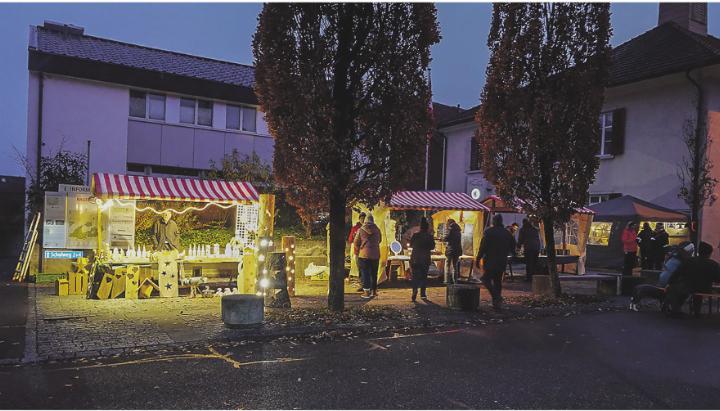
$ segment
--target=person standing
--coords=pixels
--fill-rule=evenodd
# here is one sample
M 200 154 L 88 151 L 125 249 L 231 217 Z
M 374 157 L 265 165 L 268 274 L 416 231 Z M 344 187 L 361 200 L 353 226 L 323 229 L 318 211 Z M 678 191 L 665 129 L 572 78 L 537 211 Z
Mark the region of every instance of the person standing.
M 358 256 L 358 260 L 364 293 L 361 297 L 367 299 L 377 295 L 377 274 L 379 265 L 380 253 L 380 245 L 382 238 L 381 232 L 375 223 L 372 214 L 366 217 L 365 222 L 358 231 L 354 241 L 354 246 Z
M 529 219 L 525 218 L 518 235 L 518 247 L 522 247 L 525 260 L 526 270 L 526 276 L 525 281 L 530 282 L 536 270 L 540 248 L 540 238 L 539 231 L 532 223 Z
M 639 245 L 641 262 L 641 269 L 652 269 L 653 265 L 652 247 L 653 245 L 653 233 L 650 227 L 649 223 L 645 222 L 642 229 L 637 237 Z
M 361 212 L 358 217 L 358 221 L 355 225 L 351 227 L 349 235 L 347 241 L 351 249 L 351 256 L 355 259 L 356 265 L 358 268 L 358 276 L 361 277 L 359 271 L 359 263 L 357 250 L 354 246 L 354 241 L 358 231 L 362 226 L 366 217 L 366 213 Z M 360 277 L 360 285 L 356 292 L 363 292 L 362 281 Z
M 482 259 L 484 274 L 481 280 L 491 295 L 493 307 L 497 310 L 501 310 L 502 275 L 506 267 L 508 255 L 514 253 L 515 247 L 515 242 L 513 237 L 503 226 L 503 222 L 502 215 L 498 214 L 493 217 L 493 226 L 485 231 L 483 236 L 475 263 L 476 268 L 480 268 L 480 263 Z
M 653 244 L 653 270 L 661 270 L 664 262 L 665 256 L 665 248 L 669 242 L 669 234 L 665 231 L 663 223 L 657 223 L 652 242 Z
M 412 273 L 412 302 L 416 301 L 418 289 L 419 287 L 422 300 L 427 299 L 426 286 L 428 271 L 431 261 L 431 253 L 435 246 L 435 242 L 433 237 L 429 230 L 429 224 L 426 218 L 422 217 L 420 224 L 420 230 L 411 237 L 410 243 L 412 250 L 410 262 Z
M 153 227 L 153 234 L 152 241 L 153 239 L 154 250 L 158 251 L 169 250 L 179 250 L 179 233 L 177 225 L 174 220 L 171 219 L 172 215 L 170 210 L 165 210 L 161 215 L 161 216 L 155 223 Z
M 445 254 L 447 259 L 445 269 L 445 283 L 447 284 L 454 283 L 459 274 L 460 267 L 459 262 L 460 256 L 462 255 L 461 234 L 460 226 L 456 223 L 454 219 L 448 219 L 446 226 L 446 234 L 444 238 L 446 245 Z M 452 272 L 452 277 L 450 277 L 450 272 Z
M 621 238 L 624 254 L 623 276 L 632 276 L 632 272 L 635 266 L 638 245 L 637 242 L 638 237 L 635 222 L 629 222 L 626 226 L 622 233 Z

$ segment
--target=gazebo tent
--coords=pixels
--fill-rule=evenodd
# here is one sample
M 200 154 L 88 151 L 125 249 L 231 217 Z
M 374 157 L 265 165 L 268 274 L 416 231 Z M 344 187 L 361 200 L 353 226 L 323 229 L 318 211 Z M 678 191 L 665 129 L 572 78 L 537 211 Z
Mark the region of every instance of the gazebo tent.
M 654 204 L 629 195 L 625 195 L 612 200 L 596 204 L 590 207 L 595 213 L 588 245 L 588 262 L 592 267 L 622 269 L 624 256 L 621 239 L 622 231 L 628 222 L 632 221 L 639 225 L 644 222 L 649 222 L 653 228 L 656 222 L 670 223 L 673 227 L 677 226 L 678 230 L 668 230 L 673 237 L 671 242 L 679 242 L 687 237 L 686 230 L 683 230 L 688 217 L 683 213 Z
M 361 212 L 371 213 L 382 234 L 382 241 L 380 246 L 381 254 L 379 268 L 379 273 L 383 272 L 390 251 L 389 246 L 395 239 L 396 226 L 397 222 L 391 218 L 390 212 L 396 210 L 408 210 L 431 211 L 434 232 L 438 234 L 440 226 L 445 224 L 448 219 L 452 218 L 462 226 L 464 235 L 472 235 L 472 256 L 476 255 L 484 229 L 485 214 L 489 211 L 488 208 L 465 193 L 449 192 L 407 191 L 401 191 L 394 194 L 387 204 L 379 204 L 370 210 L 363 204 L 359 204 L 353 207 L 352 222 L 356 223 Z M 357 273 L 355 258 L 351 258 L 351 272 Z M 442 247 L 438 243 L 438 248 Z
M 579 274 L 584 274 L 585 270 L 587 255 L 587 243 L 594 212 L 590 209 L 586 207 L 581 207 L 576 209 L 576 213 L 572 215 L 570 220 L 565 226 L 565 230 L 555 230 L 556 234 L 555 242 L 556 248 L 565 250 L 571 254 L 578 256 L 578 265 L 577 270 Z M 482 200 L 482 204 L 488 207 L 493 214 L 497 213 L 506 214 L 525 214 L 522 207 L 525 201 L 521 199 L 517 199 L 515 206 L 508 204 L 498 196 L 492 195 Z M 541 241 L 545 244 L 545 234 L 541 221 L 540 226 L 540 231 Z

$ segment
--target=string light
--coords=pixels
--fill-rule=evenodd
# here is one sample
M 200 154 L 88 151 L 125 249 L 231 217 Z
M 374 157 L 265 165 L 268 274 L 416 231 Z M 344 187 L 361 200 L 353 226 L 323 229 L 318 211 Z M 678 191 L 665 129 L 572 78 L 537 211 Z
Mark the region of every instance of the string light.
M 96 203 L 100 206 L 102 211 L 105 211 L 111 207 L 114 202 L 123 206 L 130 206 L 134 207 L 135 211 L 141 212 L 150 211 L 158 215 L 162 215 L 164 212 L 169 211 L 178 215 L 182 215 L 190 211 L 203 211 L 212 206 L 216 206 L 223 209 L 228 209 L 244 203 L 235 201 L 228 204 L 219 203 L 214 201 L 208 202 L 202 207 L 189 206 L 180 211 L 173 209 L 157 210 L 154 208 L 149 206 L 143 207 L 137 207 L 136 203 L 124 202 L 119 199 L 110 199 L 107 201 L 103 201 L 100 199 L 96 199 Z

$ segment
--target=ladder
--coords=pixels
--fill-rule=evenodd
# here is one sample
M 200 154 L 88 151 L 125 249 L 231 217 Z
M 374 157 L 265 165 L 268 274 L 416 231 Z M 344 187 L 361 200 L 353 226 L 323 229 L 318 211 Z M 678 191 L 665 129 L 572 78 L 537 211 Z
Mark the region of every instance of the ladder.
M 41 215 L 39 211 L 34 217 L 27 233 L 26 233 L 24 245 L 21 253 L 12 279 L 15 281 L 21 282 L 25 280 L 29 266 L 29 261 L 32 255 L 38 235 L 38 228 Z

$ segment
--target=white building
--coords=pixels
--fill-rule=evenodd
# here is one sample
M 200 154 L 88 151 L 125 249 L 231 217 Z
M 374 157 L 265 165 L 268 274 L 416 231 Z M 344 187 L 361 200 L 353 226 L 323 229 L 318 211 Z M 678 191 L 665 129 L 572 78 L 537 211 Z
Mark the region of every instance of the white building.
M 687 121 L 695 118 L 699 110 L 708 120 L 709 135 L 716 141 L 709 156 L 716 163 L 715 172 L 720 172 L 720 39 L 707 34 L 707 3 L 660 3 L 658 26 L 614 48 L 612 58 L 613 63 L 600 122 L 602 142 L 598 150 L 600 165 L 588 196 L 590 204 L 628 194 L 659 205 L 685 212 L 689 208 L 678 196 L 680 188 L 678 169 L 687 150 L 682 140 Z M 439 130 L 446 138 L 444 190 L 451 191 L 474 192 L 483 197 L 493 193 L 493 187 L 483 177 L 479 164 L 481 154 L 473 137 L 476 127 L 473 119 L 478 107 L 474 107 L 446 120 L 439 125 Z M 717 247 L 720 241 L 720 206 L 704 209 L 703 218 L 704 224 L 702 237 Z M 703 98 L 698 102 L 698 90 Z
M 272 162 L 273 143 L 253 91 L 254 67 L 162 50 L 85 35 L 83 28 L 65 24 L 46 22 L 41 26 L 30 26 L 28 71 L 30 71 L 28 97 L 27 157 L 35 174 L 39 156 L 49 156 L 61 149 L 89 154 L 89 173 L 106 172 L 126 174 L 180 175 L 199 176 L 210 169 L 210 162 L 219 160 L 236 149 L 242 154 L 256 153 L 266 162 Z

